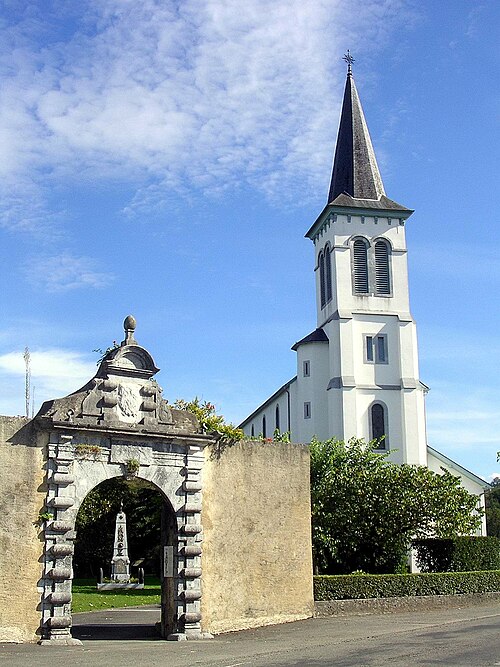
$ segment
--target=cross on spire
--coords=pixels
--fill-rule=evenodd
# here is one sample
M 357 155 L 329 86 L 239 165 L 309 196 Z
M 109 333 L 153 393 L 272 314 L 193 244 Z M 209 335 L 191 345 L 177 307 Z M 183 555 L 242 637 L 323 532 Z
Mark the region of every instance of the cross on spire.
M 343 59 L 348 65 L 348 69 L 347 74 L 348 76 L 352 75 L 352 63 L 356 61 L 355 60 L 350 53 L 350 50 L 348 49 L 346 54 L 344 54 Z

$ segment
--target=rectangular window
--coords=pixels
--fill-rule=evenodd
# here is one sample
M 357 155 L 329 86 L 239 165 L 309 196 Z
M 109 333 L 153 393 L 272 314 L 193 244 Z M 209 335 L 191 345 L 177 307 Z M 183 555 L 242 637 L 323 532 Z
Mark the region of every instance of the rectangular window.
M 304 419 L 308 419 L 311 418 L 311 403 L 309 402 L 304 402 Z
M 304 360 L 303 363 L 303 377 L 309 377 L 310 375 L 310 361 L 308 360 Z
M 364 337 L 364 351 L 365 363 L 388 363 L 388 357 L 387 334 L 380 334 L 376 336 L 366 335 Z
M 366 342 L 365 346 L 366 354 L 366 361 L 371 362 L 375 361 L 374 360 L 373 338 L 372 336 L 366 336 Z
M 378 335 L 377 338 L 377 350 L 376 354 L 377 362 L 382 363 L 387 363 L 386 336 L 384 335 Z

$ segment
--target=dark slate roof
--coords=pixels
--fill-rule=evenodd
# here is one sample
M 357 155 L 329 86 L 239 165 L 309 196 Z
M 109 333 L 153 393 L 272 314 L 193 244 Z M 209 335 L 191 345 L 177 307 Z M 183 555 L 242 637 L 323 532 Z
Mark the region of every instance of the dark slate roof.
M 330 203 L 343 193 L 357 199 L 379 200 L 385 193 L 363 111 L 352 74 L 348 72 L 344 95 L 329 194 L 327 203 Z
M 413 212 L 412 210 L 405 207 L 390 199 L 382 194 L 378 200 L 355 198 L 345 193 L 341 193 L 329 204 L 332 206 L 347 208 L 359 208 L 386 211 L 402 211 Z
M 294 344 L 291 349 L 296 351 L 300 345 L 307 343 L 316 342 L 328 342 L 329 340 L 327 336 L 322 328 L 319 328 L 314 331 L 299 341 Z
M 288 390 L 293 383 L 297 381 L 297 376 L 294 376 L 292 379 L 283 385 L 267 399 L 239 424 L 238 428 L 243 428 L 261 411 L 286 391 Z

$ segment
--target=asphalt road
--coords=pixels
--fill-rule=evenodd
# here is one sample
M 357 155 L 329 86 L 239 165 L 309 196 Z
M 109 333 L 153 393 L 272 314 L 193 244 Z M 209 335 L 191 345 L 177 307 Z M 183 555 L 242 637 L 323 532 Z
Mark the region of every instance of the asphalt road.
M 489 606 L 450 610 L 310 619 L 305 621 L 221 635 L 212 640 L 189 642 L 167 642 L 157 639 L 152 630 L 159 613 L 154 607 L 146 610 L 122 610 L 75 615 L 75 632 L 83 641 L 83 647 L 48 647 L 44 646 L 0 644 L 0 663 L 13 667 L 154 667 L 318 667 L 447 667 L 488 667 L 500 664 L 500 604 Z

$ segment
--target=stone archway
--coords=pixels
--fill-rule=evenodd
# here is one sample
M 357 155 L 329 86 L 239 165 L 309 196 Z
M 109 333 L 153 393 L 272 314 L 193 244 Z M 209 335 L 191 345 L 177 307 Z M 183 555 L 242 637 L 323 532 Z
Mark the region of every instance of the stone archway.
M 166 638 L 174 640 L 209 637 L 201 632 L 201 558 L 203 539 L 201 523 L 203 448 L 214 441 L 199 431 L 199 425 L 192 414 L 172 409 L 162 397 L 162 390 L 152 377 L 158 371 L 151 355 L 134 340 L 135 320 L 129 316 L 125 321 L 125 340 L 105 356 L 94 378 L 78 391 L 64 398 L 44 403 L 36 419 L 39 428 L 48 433 L 47 484 L 46 507 L 53 517 L 46 525 L 42 586 L 42 643 L 69 644 L 78 642 L 71 635 L 71 581 L 76 516 L 81 503 L 89 491 L 108 478 L 136 475 L 154 485 L 168 499 L 175 515 L 177 539 L 164 566 L 164 576 L 171 581 L 165 582 L 162 606 L 162 632 Z

